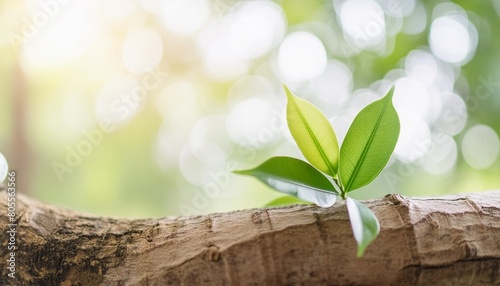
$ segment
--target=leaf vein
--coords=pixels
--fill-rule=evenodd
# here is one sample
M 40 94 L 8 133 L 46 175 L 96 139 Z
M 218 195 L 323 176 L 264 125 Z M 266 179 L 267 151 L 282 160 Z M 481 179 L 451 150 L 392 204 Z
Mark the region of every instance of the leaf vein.
M 367 144 L 363 147 L 363 151 L 361 155 L 359 160 L 358 160 L 347 184 L 345 187 L 345 192 L 349 192 L 354 180 L 361 167 L 361 166 L 366 158 L 366 155 L 371 144 L 375 136 L 377 130 L 380 124 L 381 120 L 385 113 L 385 111 L 388 105 L 388 103 L 386 103 L 377 119 L 377 121 L 373 129 L 370 134 Z
M 318 150 L 323 160 L 332 174 L 336 174 L 334 168 L 331 163 L 328 159 L 321 145 L 305 119 L 300 109 L 294 99 L 293 98 L 292 103 L 298 114 L 303 124 L 306 128 L 315 145 L 317 150 Z

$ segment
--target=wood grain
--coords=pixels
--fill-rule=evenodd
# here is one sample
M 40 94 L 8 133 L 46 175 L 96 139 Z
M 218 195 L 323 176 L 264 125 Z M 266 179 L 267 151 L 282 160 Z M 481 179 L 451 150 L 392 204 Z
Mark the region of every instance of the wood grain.
M 2 247 L 0 285 L 500 285 L 500 191 L 429 198 L 412 198 L 395 195 L 366 202 L 379 218 L 381 226 L 380 236 L 368 248 L 363 258 L 356 258 L 356 245 L 350 227 L 345 205 L 341 202 L 327 209 L 309 205 L 300 205 L 276 208 L 254 209 L 202 216 L 139 220 L 113 219 L 78 213 L 44 204 L 23 195 L 17 196 L 18 247 L 16 280 L 7 277 L 7 244 L 6 194 L 3 190 L 0 194 L 2 217 L 0 221 Z

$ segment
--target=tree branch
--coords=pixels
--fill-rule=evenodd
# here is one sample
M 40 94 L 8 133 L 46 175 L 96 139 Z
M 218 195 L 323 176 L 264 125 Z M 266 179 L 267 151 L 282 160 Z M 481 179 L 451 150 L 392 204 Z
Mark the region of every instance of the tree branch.
M 431 198 L 412 198 L 395 195 L 366 202 L 380 220 L 381 233 L 362 258 L 356 258 L 356 244 L 351 231 L 345 205 L 341 202 L 327 209 L 306 205 L 248 210 L 202 216 L 139 220 L 111 219 L 82 214 L 40 203 L 21 194 L 17 196 L 16 272 L 15 279 L 9 277 L 8 217 L 3 215 L 6 210 L 7 193 L 2 190 L 0 197 L 2 207 L 1 230 L 1 285 L 284 285 L 500 285 L 500 191 Z

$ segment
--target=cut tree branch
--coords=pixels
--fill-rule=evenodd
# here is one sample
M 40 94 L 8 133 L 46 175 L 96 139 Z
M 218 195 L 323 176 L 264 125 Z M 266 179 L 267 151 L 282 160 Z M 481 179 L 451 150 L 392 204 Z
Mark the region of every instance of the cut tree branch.
M 324 285 L 500 285 L 500 191 L 430 198 L 413 198 L 394 195 L 366 202 L 380 220 L 381 228 L 379 237 L 368 248 L 363 258 L 356 258 L 356 244 L 351 231 L 345 204 L 339 203 L 330 208 L 302 205 L 274 208 L 254 209 L 202 216 L 138 220 L 114 219 L 81 214 L 41 203 L 21 194 L 17 195 L 16 224 L 16 266 L 15 279 L 9 277 L 8 218 L 6 214 L 7 192 L 1 191 L 0 198 L 2 207 L 1 234 L 1 285 Z

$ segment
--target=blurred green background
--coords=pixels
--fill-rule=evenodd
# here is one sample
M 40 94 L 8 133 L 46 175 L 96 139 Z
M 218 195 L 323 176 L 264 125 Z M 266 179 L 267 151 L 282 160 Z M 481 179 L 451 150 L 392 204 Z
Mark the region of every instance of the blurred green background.
M 389 193 L 424 196 L 483 191 L 500 187 L 499 139 L 500 81 L 500 1 L 454 1 L 382 0 L 308 1 L 297 0 L 265 1 L 205 0 L 72 1 L 41 0 L 37 1 L 0 1 L 0 150 L 18 173 L 19 191 L 50 203 L 96 214 L 129 217 L 156 217 L 170 215 L 187 215 L 259 207 L 280 196 L 255 180 L 231 174 L 229 170 L 256 166 L 271 156 L 284 155 L 302 158 L 284 124 L 285 99 L 281 84 L 286 83 L 295 94 L 316 104 L 330 119 L 341 142 L 355 114 L 365 106 L 383 95 L 392 84 L 396 85 L 394 101 L 401 119 L 401 136 L 390 164 L 373 183 L 353 194 L 357 198 L 381 197 Z

